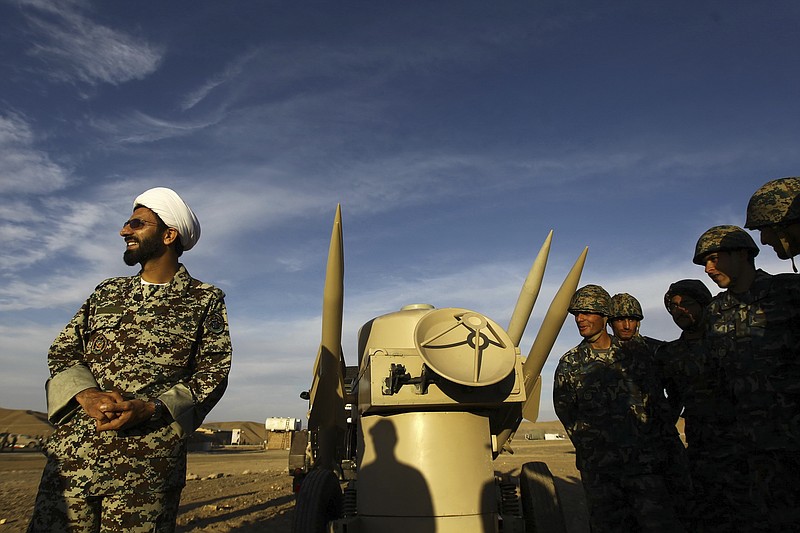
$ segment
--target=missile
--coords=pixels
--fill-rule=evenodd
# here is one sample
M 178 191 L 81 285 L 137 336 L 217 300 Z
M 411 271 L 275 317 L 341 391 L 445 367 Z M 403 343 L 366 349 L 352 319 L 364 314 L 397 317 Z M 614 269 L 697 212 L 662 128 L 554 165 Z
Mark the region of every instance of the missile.
M 314 366 L 312 386 L 310 392 L 309 429 L 318 429 L 318 461 L 320 465 L 331 467 L 335 464 L 336 447 L 339 433 L 346 429 L 346 416 L 344 408 L 344 363 L 341 348 L 344 290 L 344 262 L 341 211 L 341 206 L 337 205 L 330 243 L 323 296 L 322 329 L 321 341 Z
M 534 262 L 524 283 L 519 297 L 508 326 L 507 331 L 515 346 L 519 346 L 522 337 L 528 322 L 540 290 L 550 249 L 553 234 L 553 230 L 550 230 Z
M 540 289 L 552 239 L 553 231 L 551 229 L 524 283 L 510 322 L 508 333 L 518 346 Z M 536 369 L 531 365 L 527 371 L 523 362 L 523 377 L 526 393 L 526 400 L 524 406 L 504 406 L 495 417 L 495 426 L 501 428 L 497 434 L 497 450 L 501 450 L 512 437 L 524 417 L 522 408 L 526 407 L 538 417 L 541 389 L 541 377 L 537 374 L 529 376 L 528 372 Z M 556 308 L 552 302 L 542 327 L 552 329 L 551 323 L 555 323 Z M 547 331 L 553 336 L 548 349 L 542 355 L 545 360 L 556 338 L 566 316 L 566 306 L 561 321 L 553 331 Z M 576 266 L 573 267 L 555 298 L 554 302 L 558 300 L 560 295 L 571 283 L 576 271 Z M 585 261 L 586 249 L 578 260 L 581 266 L 577 270 L 577 277 L 574 281 L 576 288 Z M 540 339 L 543 329 L 541 329 L 534 346 L 538 340 L 537 355 L 545 346 L 543 340 L 551 335 Z M 574 288 L 567 299 L 567 306 L 574 290 Z M 542 372 L 540 366 L 537 372 Z
M 523 417 L 534 422 L 538 417 L 538 408 L 539 400 L 532 401 L 533 392 L 546 360 L 554 344 L 568 313 L 569 303 L 578 286 L 589 247 L 585 247 L 553 299 L 526 360 L 523 364 L 523 373 L 527 397 L 523 410 Z

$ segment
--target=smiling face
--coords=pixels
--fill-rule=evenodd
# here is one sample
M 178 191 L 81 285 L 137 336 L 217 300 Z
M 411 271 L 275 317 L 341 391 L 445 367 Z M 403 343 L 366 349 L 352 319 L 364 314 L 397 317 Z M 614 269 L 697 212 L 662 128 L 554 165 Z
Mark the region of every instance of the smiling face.
M 149 209 L 144 207 L 139 207 L 131 214 L 131 219 L 139 219 L 145 223 L 142 227 L 132 229 L 129 224 L 124 225 L 120 232 L 126 243 L 126 249 L 123 255 L 124 262 L 130 266 L 138 264 L 144 265 L 147 261 L 161 256 L 166 251 L 167 247 L 163 240 L 164 228 L 159 224 L 157 216 Z
M 579 334 L 585 339 L 589 340 L 595 337 L 599 334 L 605 331 L 606 321 L 605 317 L 597 313 L 579 312 L 574 315 Z

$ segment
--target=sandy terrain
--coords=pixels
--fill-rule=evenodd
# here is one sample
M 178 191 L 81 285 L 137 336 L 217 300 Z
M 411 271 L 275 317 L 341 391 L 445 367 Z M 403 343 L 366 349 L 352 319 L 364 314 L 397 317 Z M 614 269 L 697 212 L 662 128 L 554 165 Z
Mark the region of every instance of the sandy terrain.
M 199 479 L 189 479 L 182 495 L 178 532 L 234 532 L 290 531 L 294 504 L 294 497 L 291 491 L 291 479 L 286 472 L 288 452 L 281 450 L 266 451 L 252 447 L 228 448 L 223 451 L 189 454 L 188 472 Z M 499 473 L 519 474 L 522 463 L 534 460 L 546 462 L 556 478 L 556 484 L 570 533 L 588 532 L 587 516 L 578 474 L 574 465 L 574 451 L 569 441 L 524 440 L 524 434 L 534 426 L 525 424 L 520 430 L 512 446 L 516 452 L 512 455 L 503 454 L 494 462 Z M 44 458 L 39 452 L 18 452 L 0 454 L 0 522 L 0 533 L 24 532 L 32 508 Z M 551 431 L 559 425 L 546 424 L 537 426 Z

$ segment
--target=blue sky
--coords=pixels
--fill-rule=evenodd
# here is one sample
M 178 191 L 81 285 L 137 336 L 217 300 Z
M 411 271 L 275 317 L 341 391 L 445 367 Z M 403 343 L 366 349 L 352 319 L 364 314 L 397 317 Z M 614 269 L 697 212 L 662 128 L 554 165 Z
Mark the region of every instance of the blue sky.
M 718 291 L 691 259 L 698 235 L 715 224 L 743 224 L 748 197 L 768 179 L 798 174 L 800 167 L 800 5 L 796 1 L 640 2 L 541 1 L 537 2 L 214 2 L 208 1 L 132 2 L 1 0 L 0 17 L 0 407 L 45 410 L 46 351 L 55 336 L 102 278 L 135 273 L 122 262 L 123 242 L 117 233 L 137 194 L 155 185 L 175 188 L 195 210 L 202 225 L 202 240 L 182 258 L 191 274 L 226 291 L 235 357 L 228 392 L 207 420 L 261 420 L 269 416 L 305 417 L 306 404 L 297 395 L 307 388 L 319 340 L 323 276 L 335 204 L 343 204 L 345 260 L 344 355 L 354 362 L 357 329 L 368 319 L 416 302 L 477 310 L 506 325 L 523 280 L 550 228 L 555 232 L 545 283 L 521 347 L 526 355 L 551 298 L 584 246 L 590 246 L 582 281 L 637 296 L 645 310 L 642 334 L 669 340 L 678 336 L 661 299 L 672 280 L 697 277 Z M 581 340 L 569 317 L 545 368 L 541 420 L 552 420 L 551 381 L 558 357 Z M 791 268 L 764 247 L 757 264 L 774 274 Z

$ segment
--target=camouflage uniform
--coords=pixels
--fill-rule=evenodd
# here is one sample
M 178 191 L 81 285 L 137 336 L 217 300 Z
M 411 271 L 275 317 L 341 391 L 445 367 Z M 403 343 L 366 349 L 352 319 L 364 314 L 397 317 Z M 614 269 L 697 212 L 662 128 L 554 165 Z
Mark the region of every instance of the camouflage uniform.
M 692 500 L 688 506 L 690 530 L 698 532 L 726 532 L 738 530 L 737 523 L 730 521 L 737 513 L 737 502 L 732 496 L 732 487 L 741 484 L 744 473 L 741 464 L 737 465 L 734 459 L 736 452 L 741 446 L 730 430 L 734 423 L 733 408 L 720 393 L 716 370 L 710 363 L 705 339 L 685 339 L 683 334 L 678 340 L 667 343 L 658 350 L 657 356 L 671 406 L 676 417 L 682 412 L 685 422 L 686 450 L 692 484 Z
M 676 513 L 685 499 L 682 493 L 689 485 L 683 447 L 674 424 L 670 422 L 668 405 L 655 375 L 652 353 L 637 342 L 622 344 L 613 337 L 609 350 L 594 350 L 586 340 L 562 356 L 555 374 L 554 395 L 555 409 L 576 449 L 576 465 L 580 471 L 588 501 L 593 532 L 646 531 L 685 531 Z
M 628 293 L 620 293 L 614 295 L 611 299 L 608 319 L 609 323 L 616 319 L 625 318 L 632 318 L 640 322 L 644 319 L 643 313 L 641 305 L 637 299 Z M 665 342 L 660 340 L 649 337 L 643 336 L 639 333 L 637 327 L 637 331 L 630 340 L 636 340 L 645 344 L 651 351 L 655 352 Z
M 57 427 L 44 447 L 47 458 L 29 531 L 171 531 L 174 527 L 181 490 L 185 484 L 186 440 L 220 399 L 226 387 L 232 352 L 223 292 L 192 278 L 182 265 L 168 286 L 142 286 L 140 275 L 109 279 L 100 284 L 51 346 L 48 359 L 51 376 L 47 385 L 49 418 Z M 126 399 L 161 399 L 168 412 L 163 418 L 123 430 L 96 432 L 94 419 L 90 418 L 73 398 L 80 391 L 93 387 L 121 392 Z
M 644 344 L 652 353 L 656 353 L 665 343 L 665 341 L 642 335 L 638 333 L 630 340 Z
M 717 295 L 708 306 L 709 320 L 707 336 L 712 363 L 719 368 L 721 392 L 732 408 L 736 441 L 740 443 L 736 458 L 745 471 L 746 494 L 742 494 L 740 528 L 754 530 L 774 528 L 794 529 L 800 521 L 800 489 L 796 477 L 800 469 L 800 330 L 800 277 L 792 274 L 771 275 L 759 270 L 748 292 L 737 293 L 727 290 Z

